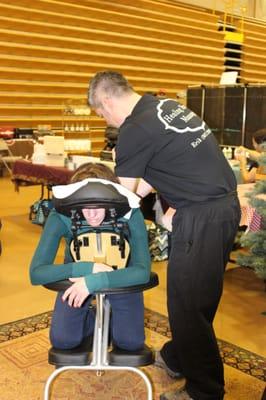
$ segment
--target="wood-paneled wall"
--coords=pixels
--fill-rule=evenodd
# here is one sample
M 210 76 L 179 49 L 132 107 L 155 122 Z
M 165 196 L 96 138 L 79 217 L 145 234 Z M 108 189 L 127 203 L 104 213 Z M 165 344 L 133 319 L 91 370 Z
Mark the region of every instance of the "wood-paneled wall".
M 176 97 L 177 92 L 185 90 L 188 85 L 211 84 L 218 84 L 224 61 L 224 45 L 223 34 L 217 30 L 217 16 L 206 12 L 157 0 L 117 0 L 113 2 L 106 0 L 13 0 L 9 2 L 0 0 L 0 50 L 1 54 L 0 77 L 0 126 L 30 127 L 36 128 L 38 124 L 49 124 L 60 133 L 62 129 L 62 110 L 64 102 L 69 99 L 86 100 L 88 84 L 91 77 L 99 70 L 110 69 L 118 70 L 125 74 L 136 90 L 142 93 L 149 91 L 156 92 L 163 88 L 168 97 Z M 93 150 L 96 154 L 103 146 L 105 122 L 93 113 L 90 118 L 91 135 Z M 88 137 L 88 132 L 77 132 L 76 137 Z M 249 42 L 247 46 L 256 46 Z
M 266 83 L 266 25 L 255 21 L 244 21 L 244 38 L 242 60 L 242 64 L 241 81 L 244 83 Z M 241 23 L 239 21 L 239 26 Z

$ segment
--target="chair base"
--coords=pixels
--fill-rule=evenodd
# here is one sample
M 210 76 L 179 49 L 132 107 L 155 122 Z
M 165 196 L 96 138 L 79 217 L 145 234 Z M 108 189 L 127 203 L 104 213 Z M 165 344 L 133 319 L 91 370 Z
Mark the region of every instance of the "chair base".
M 116 366 L 107 365 L 105 366 L 101 365 L 97 365 L 93 366 L 89 365 L 87 366 L 68 366 L 59 368 L 53 371 L 46 382 L 44 392 L 44 400 L 50 400 L 50 393 L 51 385 L 57 376 L 63 372 L 71 370 L 71 371 L 75 370 L 79 371 L 94 371 L 97 373 L 100 371 L 128 371 L 136 373 L 144 380 L 146 386 L 147 392 L 147 400 L 153 400 L 152 391 L 152 386 L 148 378 L 142 370 L 134 367 Z
M 142 370 L 135 367 L 148 365 L 154 362 L 154 356 L 152 350 L 145 345 L 143 349 L 135 352 L 131 352 L 120 349 L 114 347 L 111 351 L 108 351 L 109 347 L 108 338 L 109 338 L 110 304 L 106 294 L 125 293 L 134 293 L 152 288 L 158 285 L 158 277 L 155 273 L 151 273 L 150 279 L 148 283 L 131 287 L 108 290 L 95 293 L 96 308 L 96 314 L 93 339 L 93 346 L 91 354 L 89 349 L 84 348 L 82 345 L 74 349 L 68 350 L 50 349 L 48 360 L 50 364 L 56 365 L 56 370 L 51 374 L 46 383 L 44 394 L 44 400 L 49 400 L 50 388 L 51 384 L 58 374 L 67 370 L 93 370 L 97 371 L 108 370 L 125 370 L 132 371 L 140 375 L 145 382 L 147 389 L 147 400 L 152 400 L 152 387 L 148 378 Z M 47 286 L 49 289 L 59 291 L 59 287 L 56 282 L 56 286 L 52 285 Z M 66 282 L 69 284 L 69 280 L 64 282 L 64 286 Z

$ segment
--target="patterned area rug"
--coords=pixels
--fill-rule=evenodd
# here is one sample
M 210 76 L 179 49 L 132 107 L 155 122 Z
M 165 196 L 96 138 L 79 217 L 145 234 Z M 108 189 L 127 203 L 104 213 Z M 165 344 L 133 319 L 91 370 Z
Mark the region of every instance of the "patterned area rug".
M 239 370 L 254 377 L 263 381 L 266 381 L 266 362 L 265 358 L 235 345 L 222 340 L 218 340 L 220 352 L 224 363 L 229 366 Z M 6 324 L 0 326 L 0 343 L 1 343 L 27 335 L 31 333 L 36 332 L 49 327 L 51 318 L 51 312 L 47 312 L 35 316 Z M 171 337 L 170 329 L 167 317 L 153 311 L 146 309 L 145 312 L 145 324 L 146 328 L 159 334 L 164 337 L 169 338 Z
M 35 400 L 42 399 L 45 382 L 49 375 L 53 371 L 53 367 L 47 364 L 47 351 L 50 346 L 48 336 L 48 329 L 51 317 L 51 311 L 42 314 L 0 326 L 0 370 L 1 400 Z M 67 371 L 58 376 L 53 387 L 51 400 L 57 399 L 64 400 L 72 399 L 79 400 L 109 400 L 132 399 L 142 400 L 146 399 L 146 392 L 144 383 L 136 373 L 121 371 L 109 371 L 99 377 L 93 371 Z M 266 375 L 266 368 L 265 358 L 219 339 L 219 345 L 222 357 L 225 364 L 226 392 L 225 400 L 260 400 L 265 385 Z M 167 318 L 146 308 L 145 319 L 147 342 L 155 348 L 160 348 L 165 341 L 170 337 L 170 332 Z M 153 399 L 158 400 L 160 392 L 173 389 L 183 385 L 183 381 L 175 381 L 167 376 L 165 372 L 153 366 L 142 368 L 153 384 Z

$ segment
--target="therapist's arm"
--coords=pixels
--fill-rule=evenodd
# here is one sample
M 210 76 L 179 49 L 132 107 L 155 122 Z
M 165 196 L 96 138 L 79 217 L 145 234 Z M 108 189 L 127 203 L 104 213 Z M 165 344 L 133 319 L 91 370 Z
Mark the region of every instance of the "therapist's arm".
M 143 198 L 144 197 L 148 195 L 153 189 L 153 187 L 147 183 L 144 179 L 135 178 L 131 178 L 119 177 L 120 182 L 122 186 L 126 186 L 125 187 L 138 195 Z
M 126 187 L 128 189 L 133 192 L 136 192 L 138 184 L 138 178 L 118 177 L 120 178 L 118 178 L 122 186 Z
M 143 179 L 141 178 L 139 181 L 136 192 L 136 194 L 143 198 L 153 191 L 153 187 L 149 184 Z

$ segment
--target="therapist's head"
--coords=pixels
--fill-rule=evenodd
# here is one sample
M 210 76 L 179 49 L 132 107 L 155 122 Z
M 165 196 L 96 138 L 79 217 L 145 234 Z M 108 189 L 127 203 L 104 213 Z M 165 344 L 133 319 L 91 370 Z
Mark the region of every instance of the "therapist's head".
M 115 183 L 119 183 L 118 179 L 110 168 L 103 164 L 99 163 L 93 163 L 89 162 L 91 163 L 86 163 L 81 165 L 75 172 L 71 179 L 70 183 L 73 183 L 81 181 L 87 178 L 91 178 L 104 179 Z M 106 208 L 85 208 L 81 210 L 86 221 L 90 226 L 95 227 L 100 226 L 103 221 L 104 221 L 106 213 Z
M 121 73 L 114 71 L 103 71 L 97 73 L 91 80 L 89 84 L 88 97 L 88 101 L 90 105 L 95 111 L 97 114 L 105 119 L 108 125 L 119 128 L 129 114 L 130 115 L 135 105 L 141 96 L 136 93 L 128 81 Z

